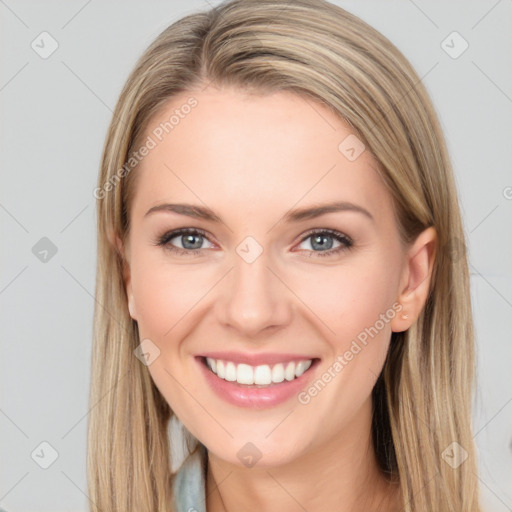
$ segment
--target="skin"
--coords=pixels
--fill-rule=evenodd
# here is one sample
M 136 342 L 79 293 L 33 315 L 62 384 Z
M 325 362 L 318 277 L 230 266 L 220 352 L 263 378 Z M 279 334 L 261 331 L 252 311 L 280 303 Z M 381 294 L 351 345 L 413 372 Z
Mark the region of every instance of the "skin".
M 235 89 L 217 89 L 210 87 L 175 96 L 149 124 L 147 135 L 193 95 L 199 104 L 142 160 L 130 215 L 131 229 L 125 245 L 115 241 L 126 258 L 125 282 L 131 316 L 137 321 L 141 339 L 149 338 L 161 351 L 149 368 L 152 379 L 181 421 L 208 449 L 207 511 L 261 511 L 398 510 L 397 488 L 390 487 L 378 469 L 371 439 L 371 391 L 384 363 L 392 331 L 404 331 L 414 323 L 426 301 L 437 237 L 433 227 L 426 230 L 409 246 L 403 246 L 399 238 L 391 198 L 375 169 L 379 166 L 367 150 L 351 162 L 337 148 L 351 132 L 348 125 L 323 106 L 286 91 L 260 97 Z M 313 382 L 327 370 L 365 327 L 370 327 L 398 301 L 409 318 L 396 314 L 320 393 L 303 406 L 295 397 L 280 406 L 255 410 L 234 406 L 217 397 L 205 381 L 193 356 L 209 350 L 313 354 L 320 359 Z M 202 228 L 209 236 L 199 237 L 200 255 L 179 255 L 154 244 L 158 237 L 178 228 Z M 367 209 L 373 219 L 355 211 L 334 212 L 292 224 L 281 220 L 289 210 L 333 201 L 347 201 Z M 308 231 L 328 228 L 346 235 L 353 241 L 352 247 L 323 258 Z M 162 203 L 188 203 L 211 208 L 224 222 L 220 223 L 162 211 L 145 216 L 149 209 Z M 264 250 L 250 265 L 235 250 L 246 236 L 252 236 Z M 236 453 L 250 440 L 263 455 L 254 467 L 244 467 Z M 185 248 L 180 235 L 167 244 Z M 342 245 L 333 238 L 327 238 L 333 249 Z

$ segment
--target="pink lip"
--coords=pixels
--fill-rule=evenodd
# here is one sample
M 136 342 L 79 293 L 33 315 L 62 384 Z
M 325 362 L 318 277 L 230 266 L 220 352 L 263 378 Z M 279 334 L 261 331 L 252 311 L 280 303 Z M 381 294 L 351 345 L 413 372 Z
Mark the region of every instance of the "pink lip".
M 317 364 L 320 360 L 314 359 L 310 368 L 303 374 L 299 377 L 291 381 L 286 381 L 276 384 L 272 384 L 266 387 L 258 387 L 238 384 L 237 382 L 230 382 L 220 378 L 215 374 L 206 366 L 205 361 L 202 357 L 195 357 L 197 363 L 207 382 L 216 394 L 221 398 L 229 403 L 240 407 L 261 409 L 275 406 L 287 401 L 292 397 L 297 396 L 300 391 L 306 388 L 312 377 Z M 214 357 L 220 359 L 224 357 Z M 286 360 L 287 362 L 294 358 Z
M 271 365 L 281 363 L 286 363 L 291 361 L 296 362 L 303 360 L 315 359 L 315 356 L 284 353 L 279 354 L 273 353 L 266 353 L 250 354 L 238 352 L 220 351 L 215 351 L 213 352 L 203 353 L 197 356 L 215 359 L 219 359 L 225 361 L 231 361 L 237 364 L 244 363 L 253 366 L 268 364 Z

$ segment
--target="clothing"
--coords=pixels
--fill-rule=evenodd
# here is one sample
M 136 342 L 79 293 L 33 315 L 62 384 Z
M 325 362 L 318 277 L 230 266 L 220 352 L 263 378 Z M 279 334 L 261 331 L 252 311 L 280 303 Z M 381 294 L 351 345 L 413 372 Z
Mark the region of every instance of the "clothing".
M 207 462 L 207 452 L 205 446 L 198 442 L 197 450 L 187 457 L 178 471 L 175 475 L 173 485 L 173 489 L 176 512 L 206 512 L 206 494 L 205 489 Z

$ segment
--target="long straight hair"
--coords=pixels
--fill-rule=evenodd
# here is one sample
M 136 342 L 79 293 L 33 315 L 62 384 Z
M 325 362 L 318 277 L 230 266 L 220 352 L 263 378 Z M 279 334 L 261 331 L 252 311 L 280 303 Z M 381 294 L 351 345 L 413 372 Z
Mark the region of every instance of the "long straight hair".
M 479 511 L 476 456 L 471 433 L 471 410 L 474 387 L 474 339 L 465 238 L 451 164 L 436 113 L 421 80 L 403 54 L 384 36 L 348 11 L 322 0 L 233 0 L 206 11 L 185 16 L 164 30 L 141 56 L 120 94 L 105 142 L 97 187 L 98 241 L 96 297 L 88 437 L 88 482 L 91 507 L 102 512 L 166 512 L 174 510 L 167 425 L 173 413 L 133 351 L 140 343 L 136 324 L 129 315 L 123 277 L 124 261 L 114 242 L 116 236 L 124 241 L 129 230 L 129 215 L 138 172 L 132 154 L 143 142 L 149 123 L 173 96 L 211 83 L 263 94 L 285 89 L 325 105 L 349 124 L 379 164 L 380 173 L 392 197 L 401 239 L 408 244 L 424 229 L 433 225 L 439 238 L 428 299 L 418 321 L 405 332 L 392 334 L 388 356 L 373 392 L 374 411 L 372 425 L 373 442 L 382 473 L 400 484 L 403 512 L 442 512 Z

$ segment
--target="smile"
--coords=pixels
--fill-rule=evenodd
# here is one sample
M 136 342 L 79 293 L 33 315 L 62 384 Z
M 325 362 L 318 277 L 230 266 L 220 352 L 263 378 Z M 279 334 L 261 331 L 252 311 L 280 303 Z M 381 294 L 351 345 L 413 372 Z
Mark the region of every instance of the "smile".
M 238 384 L 267 386 L 271 384 L 277 384 L 285 381 L 291 381 L 299 377 L 311 367 L 312 360 L 291 361 L 286 363 L 280 363 L 272 365 L 266 364 L 255 366 L 241 363 L 237 364 L 231 361 L 227 361 L 206 357 L 206 363 L 210 370 L 220 378 L 230 382 L 237 382 Z
M 320 359 L 294 355 L 284 355 L 271 354 L 252 356 L 230 353 L 213 353 L 208 355 L 195 357 L 200 371 L 204 377 L 206 385 L 222 400 L 238 407 L 263 409 L 273 407 L 296 398 L 298 394 L 314 377 Z

